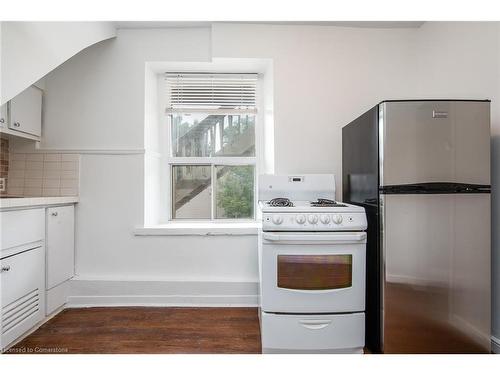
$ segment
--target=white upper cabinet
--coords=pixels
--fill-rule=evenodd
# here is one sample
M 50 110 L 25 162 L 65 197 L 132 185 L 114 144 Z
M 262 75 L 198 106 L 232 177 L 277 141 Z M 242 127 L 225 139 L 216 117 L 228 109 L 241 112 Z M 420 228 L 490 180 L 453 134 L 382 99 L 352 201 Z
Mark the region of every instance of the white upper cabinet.
M 5 104 L 0 106 L 0 129 L 2 129 L 6 128 L 8 124 L 7 109 L 7 104 Z
M 10 114 L 9 129 L 29 134 L 34 136 L 41 137 L 42 107 L 42 90 L 34 86 L 32 86 L 27 89 L 15 97 L 10 102 Z

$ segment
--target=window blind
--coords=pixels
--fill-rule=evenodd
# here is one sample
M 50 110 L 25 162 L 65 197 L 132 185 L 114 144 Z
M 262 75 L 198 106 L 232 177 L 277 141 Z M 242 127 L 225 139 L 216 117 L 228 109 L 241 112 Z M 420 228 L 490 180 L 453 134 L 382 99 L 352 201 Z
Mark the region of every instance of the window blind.
M 233 112 L 256 113 L 256 91 L 258 75 L 253 73 L 238 74 L 186 73 L 166 73 L 165 76 L 167 83 L 167 96 L 168 102 L 167 113 L 177 112 L 198 111 Z

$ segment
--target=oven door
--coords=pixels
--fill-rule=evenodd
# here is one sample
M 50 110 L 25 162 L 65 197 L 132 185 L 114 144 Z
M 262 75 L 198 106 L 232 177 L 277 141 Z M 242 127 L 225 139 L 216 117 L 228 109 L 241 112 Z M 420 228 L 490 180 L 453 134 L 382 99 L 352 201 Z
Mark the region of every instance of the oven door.
M 360 312 L 365 310 L 365 277 L 366 233 L 362 232 L 312 233 L 299 233 L 285 232 L 277 233 L 263 232 L 262 237 L 262 244 L 260 258 L 261 264 L 261 307 L 264 312 L 285 313 L 321 313 Z

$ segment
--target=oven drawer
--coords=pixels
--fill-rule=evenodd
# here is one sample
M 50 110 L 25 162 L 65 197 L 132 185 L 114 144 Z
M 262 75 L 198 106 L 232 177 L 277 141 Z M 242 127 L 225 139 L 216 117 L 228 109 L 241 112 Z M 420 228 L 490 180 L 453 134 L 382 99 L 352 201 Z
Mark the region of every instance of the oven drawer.
M 261 318 L 262 330 L 262 348 L 264 353 L 283 352 L 361 352 L 364 346 L 365 330 L 365 313 L 306 315 L 275 314 L 262 312 Z

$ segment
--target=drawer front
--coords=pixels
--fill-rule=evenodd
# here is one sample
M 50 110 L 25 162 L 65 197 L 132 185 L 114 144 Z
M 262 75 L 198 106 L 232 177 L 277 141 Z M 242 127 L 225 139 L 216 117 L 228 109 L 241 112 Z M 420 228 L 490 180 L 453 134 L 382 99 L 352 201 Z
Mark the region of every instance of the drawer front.
M 18 210 L 0 212 L 1 232 L 1 250 L 5 250 L 14 247 L 37 241 L 43 240 L 45 236 L 45 224 L 44 215 L 45 209 L 41 208 L 40 209 Z
M 349 349 L 358 349 L 364 347 L 365 327 L 365 320 L 364 313 L 326 315 L 293 315 L 273 314 L 262 312 L 261 320 L 262 328 L 261 333 L 263 350 L 304 351 L 321 351 Z
M 42 247 L 38 247 L 0 260 L 0 264 L 2 271 L 0 274 L 1 296 L 2 343 L 4 347 L 31 328 L 44 317 L 45 302 L 44 283 L 44 252 Z

